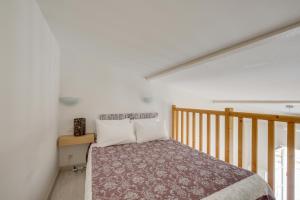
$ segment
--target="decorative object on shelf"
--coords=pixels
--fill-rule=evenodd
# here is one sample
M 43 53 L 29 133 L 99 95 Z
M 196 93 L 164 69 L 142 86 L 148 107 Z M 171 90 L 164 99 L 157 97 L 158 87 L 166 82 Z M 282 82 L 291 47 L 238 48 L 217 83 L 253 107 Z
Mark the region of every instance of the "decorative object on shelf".
M 59 100 L 61 103 L 67 106 L 72 106 L 78 104 L 79 100 L 79 98 L 77 97 L 60 97 Z
M 75 118 L 74 121 L 74 136 L 81 136 L 86 134 L 86 119 L 84 118 Z

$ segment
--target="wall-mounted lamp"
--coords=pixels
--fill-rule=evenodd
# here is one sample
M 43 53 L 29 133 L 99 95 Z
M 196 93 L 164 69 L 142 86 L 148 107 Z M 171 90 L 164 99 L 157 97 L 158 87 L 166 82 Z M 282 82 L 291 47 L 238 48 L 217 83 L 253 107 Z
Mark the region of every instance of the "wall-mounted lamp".
M 143 97 L 142 100 L 143 102 L 148 104 L 152 103 L 153 99 L 152 97 Z
M 79 100 L 79 98 L 77 97 L 60 97 L 59 100 L 62 104 L 68 106 L 72 106 L 78 104 Z
M 151 104 L 152 103 L 154 99 L 153 95 L 153 91 L 154 91 L 151 84 L 148 82 L 147 81 L 141 91 L 140 97 L 143 103 L 147 104 Z

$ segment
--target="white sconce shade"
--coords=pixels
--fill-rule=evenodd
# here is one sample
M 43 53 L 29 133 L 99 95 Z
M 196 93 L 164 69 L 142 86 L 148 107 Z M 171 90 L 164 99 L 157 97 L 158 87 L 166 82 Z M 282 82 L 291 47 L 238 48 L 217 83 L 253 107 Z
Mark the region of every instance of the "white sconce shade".
M 79 98 L 77 97 L 60 97 L 59 100 L 61 103 L 67 106 L 72 106 L 78 104 L 79 100 Z
M 142 100 L 143 102 L 148 104 L 152 103 L 153 99 L 152 97 L 143 97 Z

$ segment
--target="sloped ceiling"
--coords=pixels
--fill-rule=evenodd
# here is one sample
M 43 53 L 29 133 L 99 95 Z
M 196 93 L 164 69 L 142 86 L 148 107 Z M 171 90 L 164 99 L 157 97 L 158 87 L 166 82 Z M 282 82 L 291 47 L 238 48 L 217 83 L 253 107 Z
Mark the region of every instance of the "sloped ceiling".
M 136 72 L 141 76 L 146 76 L 152 73 L 205 54 L 214 50 L 220 48 L 273 29 L 300 20 L 300 1 L 294 0 L 189 0 L 128 0 L 124 1 L 116 0 L 37 0 L 60 44 L 63 52 L 71 51 L 78 55 L 96 59 L 100 66 L 113 67 L 123 67 Z M 206 98 L 215 99 L 300 99 L 300 34 L 296 32 L 271 42 L 260 45 L 166 77 L 160 79 L 166 83 L 183 88 L 202 95 Z

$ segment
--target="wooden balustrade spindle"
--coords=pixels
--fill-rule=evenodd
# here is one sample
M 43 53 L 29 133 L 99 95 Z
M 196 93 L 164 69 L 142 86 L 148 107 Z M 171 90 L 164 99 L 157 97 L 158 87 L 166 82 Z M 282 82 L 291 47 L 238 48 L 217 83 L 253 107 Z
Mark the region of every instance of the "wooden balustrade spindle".
M 182 145 L 184 141 L 184 113 L 185 112 L 181 111 L 181 138 L 180 138 Z
M 219 155 L 220 151 L 219 153 L 220 138 L 220 119 L 219 115 L 216 115 L 215 122 L 216 131 L 215 132 L 215 144 L 216 158 L 219 159 Z
M 291 122 L 288 122 L 287 141 L 287 199 L 290 200 L 294 200 L 295 196 L 295 123 Z
M 275 172 L 275 148 L 274 126 L 274 121 L 268 121 L 268 182 L 270 186 L 273 190 L 274 191 L 275 182 L 274 178 Z
M 175 111 L 175 138 L 177 142 L 179 140 L 178 131 L 178 117 L 179 111 Z
M 199 151 L 202 151 L 203 150 L 203 146 L 202 141 L 203 143 L 203 117 L 202 113 L 199 113 Z
M 232 150 L 230 149 L 232 141 L 231 142 L 231 138 L 233 134 L 233 119 L 230 114 L 234 110 L 231 108 L 226 108 L 225 111 L 225 161 L 229 163 L 230 161 L 230 155 Z
M 239 117 L 238 120 L 238 167 L 242 167 L 243 163 L 243 118 Z
M 186 112 L 186 144 L 189 145 L 189 112 Z
M 175 139 L 175 112 L 176 106 L 174 105 L 172 105 L 172 139 L 176 140 Z
M 192 148 L 195 149 L 195 145 L 196 139 L 195 140 L 196 134 L 195 136 L 196 132 L 195 134 L 196 130 L 195 117 L 195 112 L 191 113 L 193 114 L 192 123 Z
M 251 162 L 251 166 L 252 172 L 257 173 L 257 143 L 258 133 L 258 129 L 257 122 L 258 122 L 256 118 L 253 118 L 252 121 L 252 146 L 251 146 L 252 148 L 251 159 L 252 157 Z
M 207 154 L 210 155 L 210 151 L 211 141 L 210 143 L 211 135 L 211 122 L 210 124 L 211 118 L 209 112 L 207 115 Z

